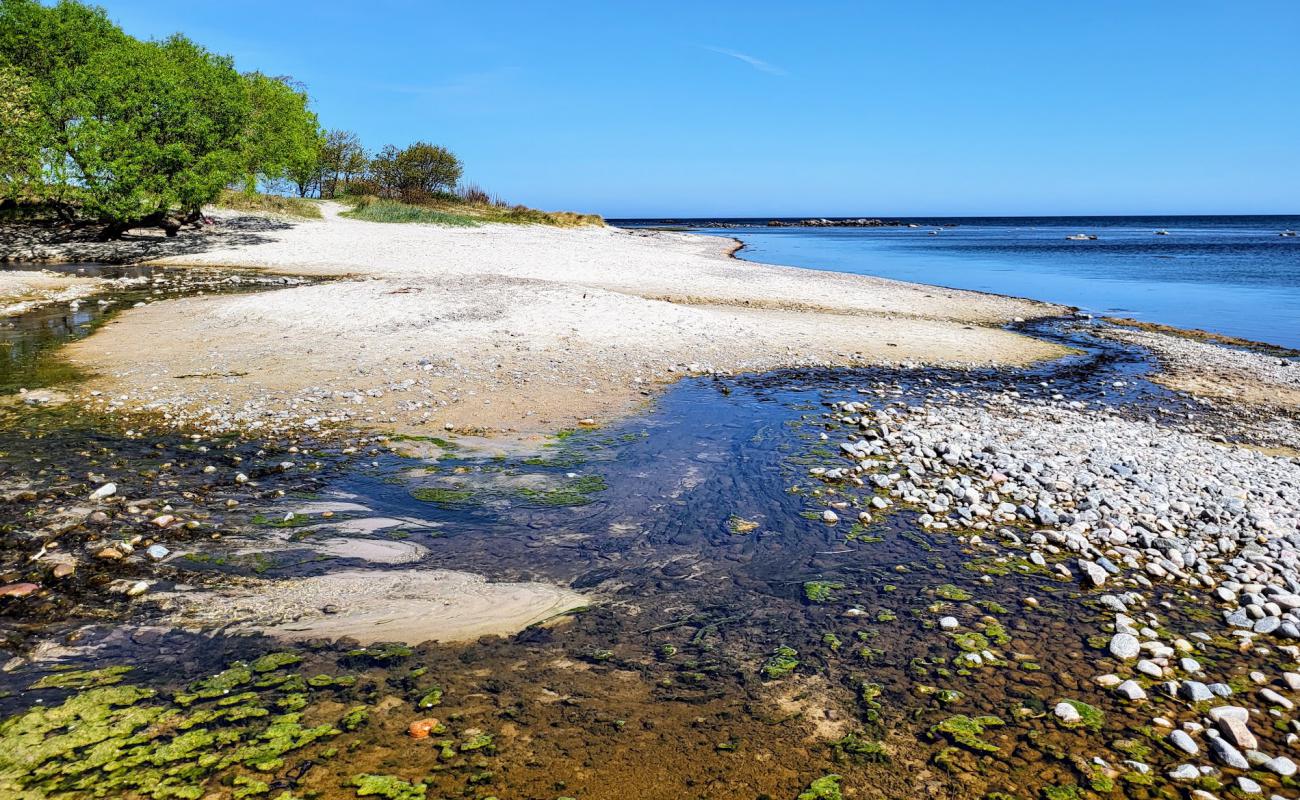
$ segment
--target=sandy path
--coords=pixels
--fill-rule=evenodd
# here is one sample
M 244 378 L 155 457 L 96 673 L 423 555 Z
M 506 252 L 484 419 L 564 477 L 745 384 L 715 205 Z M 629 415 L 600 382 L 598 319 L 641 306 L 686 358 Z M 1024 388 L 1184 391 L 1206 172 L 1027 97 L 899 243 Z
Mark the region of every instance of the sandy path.
M 994 328 L 1011 319 L 1057 313 L 1060 308 L 1027 301 L 844 274 L 753 264 L 730 258 L 728 240 L 687 234 L 493 225 L 467 229 L 369 223 L 345 219 L 331 203 L 323 220 L 270 231 L 256 244 L 222 247 L 165 261 L 170 264 L 239 266 L 318 276 L 349 276 L 336 282 L 238 297 L 204 297 L 158 303 L 127 312 L 95 335 L 68 348 L 73 360 L 99 375 L 91 387 L 105 393 L 94 401 L 126 410 L 160 410 L 177 423 L 266 431 L 328 423 L 426 433 L 449 426 L 462 431 L 531 433 L 627 413 L 654 387 L 693 370 L 749 371 L 799 365 L 915 362 L 1018 364 L 1059 354 L 1056 347 Z

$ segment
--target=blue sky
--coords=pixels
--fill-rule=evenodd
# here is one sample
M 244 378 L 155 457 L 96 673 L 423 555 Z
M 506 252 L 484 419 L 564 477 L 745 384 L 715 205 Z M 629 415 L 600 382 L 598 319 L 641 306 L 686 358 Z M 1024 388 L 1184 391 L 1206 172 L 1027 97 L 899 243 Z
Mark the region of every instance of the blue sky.
M 241 69 L 291 75 L 307 84 L 324 125 L 354 129 L 371 148 L 423 139 L 447 145 L 466 162 L 466 177 L 516 202 L 619 216 L 1175 213 L 1300 213 L 1299 2 L 917 2 L 913 3 L 665 2 L 367 2 L 107 0 L 108 13 L 134 36 L 151 37 L 181 31 L 215 51 L 232 54 Z

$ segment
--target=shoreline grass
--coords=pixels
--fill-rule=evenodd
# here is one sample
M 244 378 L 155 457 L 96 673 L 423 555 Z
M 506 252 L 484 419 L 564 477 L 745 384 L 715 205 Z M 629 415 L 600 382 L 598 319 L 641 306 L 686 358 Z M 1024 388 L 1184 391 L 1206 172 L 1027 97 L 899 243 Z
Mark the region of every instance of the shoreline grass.
M 490 202 L 472 202 L 457 198 L 439 197 L 417 204 L 367 196 L 351 199 L 353 208 L 341 214 L 349 218 L 382 223 L 418 223 L 448 226 L 469 227 L 487 223 L 517 224 L 524 225 L 530 224 L 563 227 L 605 226 L 604 219 L 598 215 L 563 211 L 549 212 L 521 206 L 505 206 Z
M 365 221 L 383 223 L 416 223 L 458 227 L 474 227 L 480 223 L 469 216 L 383 199 L 362 198 L 348 211 L 342 212 L 341 216 Z
M 318 203 L 310 199 L 264 194 L 250 194 L 240 191 L 225 189 L 213 203 L 216 207 L 241 211 L 260 212 L 307 219 L 322 219 L 322 213 Z

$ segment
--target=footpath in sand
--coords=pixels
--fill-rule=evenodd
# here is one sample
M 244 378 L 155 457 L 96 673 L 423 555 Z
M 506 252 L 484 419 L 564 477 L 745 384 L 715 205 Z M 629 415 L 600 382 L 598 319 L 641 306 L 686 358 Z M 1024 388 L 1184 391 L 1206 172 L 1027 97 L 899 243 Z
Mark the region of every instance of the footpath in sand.
M 213 235 L 215 247 L 153 263 L 239 267 L 332 278 L 319 284 L 242 296 L 210 296 L 167 301 L 132 310 L 68 350 L 73 361 L 98 376 L 87 388 L 87 401 L 117 409 L 159 411 L 176 423 L 260 431 L 333 424 L 420 433 L 436 430 L 524 434 L 566 427 L 589 417 L 599 422 L 633 409 L 653 387 L 689 372 L 759 371 L 788 366 L 915 362 L 927 364 L 1020 364 L 1061 354 L 1056 346 L 998 329 L 1011 319 L 1061 313 L 1061 308 L 1036 302 L 846 274 L 754 264 L 729 257 L 733 241 L 679 233 L 500 225 L 464 228 L 362 222 L 341 217 L 339 205 L 325 203 L 325 218 L 277 228 L 242 246 Z M 240 222 L 228 212 L 218 212 L 219 226 Z

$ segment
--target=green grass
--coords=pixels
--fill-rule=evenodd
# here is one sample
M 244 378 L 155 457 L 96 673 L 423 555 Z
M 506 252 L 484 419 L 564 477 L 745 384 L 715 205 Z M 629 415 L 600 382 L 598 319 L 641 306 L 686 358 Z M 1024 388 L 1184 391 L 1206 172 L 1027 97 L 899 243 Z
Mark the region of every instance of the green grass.
M 240 191 L 224 190 L 213 204 L 218 207 L 244 211 L 262 212 L 302 218 L 317 219 L 323 218 L 318 204 L 310 200 L 299 198 L 260 194 L 250 194 Z
M 561 227 L 604 226 L 604 220 L 598 215 L 569 212 L 547 212 L 520 206 L 502 206 L 490 203 L 476 203 L 440 196 L 419 205 L 372 197 L 352 198 L 353 208 L 342 215 L 366 221 L 389 223 L 419 223 L 449 226 L 469 227 L 484 223 L 531 224 Z
M 479 224 L 476 220 L 463 214 L 451 213 L 421 206 L 412 205 L 386 199 L 360 199 L 352 210 L 343 212 L 343 216 L 365 221 L 384 223 L 416 223 L 460 227 L 471 227 Z

